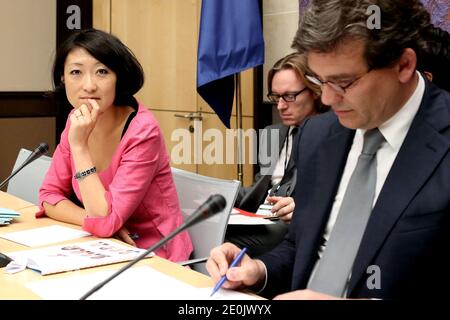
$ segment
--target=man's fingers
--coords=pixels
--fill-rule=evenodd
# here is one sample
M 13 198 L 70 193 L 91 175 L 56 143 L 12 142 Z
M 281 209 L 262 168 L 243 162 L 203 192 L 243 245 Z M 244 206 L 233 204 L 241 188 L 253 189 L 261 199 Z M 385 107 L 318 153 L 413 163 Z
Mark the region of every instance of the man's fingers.
M 216 282 L 224 275 L 225 275 L 228 269 L 229 265 L 234 258 L 240 251 L 238 247 L 230 243 L 226 243 L 222 245 L 211 250 L 209 259 L 208 260 L 206 266 L 207 269 L 214 281 Z
M 292 219 L 292 214 L 293 214 L 291 211 L 290 213 L 285 215 L 281 216 L 280 217 L 281 220 L 286 223 L 290 223 Z

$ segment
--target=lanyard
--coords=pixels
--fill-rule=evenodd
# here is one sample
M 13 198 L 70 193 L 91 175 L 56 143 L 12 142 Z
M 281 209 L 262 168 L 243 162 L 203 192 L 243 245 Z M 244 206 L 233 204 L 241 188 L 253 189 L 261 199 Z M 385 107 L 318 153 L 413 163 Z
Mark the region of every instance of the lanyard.
M 289 129 L 285 139 L 286 148 L 285 151 L 284 167 L 285 173 L 287 168 L 288 162 L 288 157 L 289 145 L 290 129 Z
M 289 127 L 287 134 L 285 138 L 285 142 L 284 142 L 286 145 L 285 154 L 284 165 L 285 173 L 289 162 L 290 157 L 292 154 L 292 152 L 290 152 L 289 156 L 289 160 L 288 158 L 289 146 L 289 142 L 291 135 L 295 134 L 294 133 L 294 129 L 296 132 L 297 128 L 295 127 Z M 292 138 L 293 139 L 294 139 L 293 135 Z

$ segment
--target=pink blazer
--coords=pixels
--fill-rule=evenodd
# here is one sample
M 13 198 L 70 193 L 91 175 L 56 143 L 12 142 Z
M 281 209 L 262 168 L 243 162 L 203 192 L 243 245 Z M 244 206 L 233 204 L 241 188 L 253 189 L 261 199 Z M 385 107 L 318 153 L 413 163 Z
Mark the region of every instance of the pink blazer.
M 176 190 L 171 172 L 168 155 L 158 122 L 147 108 L 139 104 L 138 112 L 130 123 L 113 156 L 109 167 L 98 173 L 106 191 L 105 196 L 109 206 L 109 214 L 104 217 L 87 217 L 84 221 L 82 228 L 97 237 L 111 237 L 124 225 L 131 233 L 135 233 L 140 236 L 135 242 L 139 248 L 147 248 L 182 224 L 182 218 Z M 39 192 L 39 202 L 41 210 L 36 214 L 36 218 L 45 215 L 42 205 L 44 201 L 53 205 L 64 199 L 68 199 L 74 193 L 82 203 L 78 182 L 74 178 L 75 170 L 68 139 L 68 131 L 71 121 L 67 121 L 66 126 L 61 136 L 61 140 L 55 151 L 51 165 Z M 182 261 L 188 259 L 193 248 L 188 234 L 185 230 L 156 252 L 160 256 L 173 261 Z

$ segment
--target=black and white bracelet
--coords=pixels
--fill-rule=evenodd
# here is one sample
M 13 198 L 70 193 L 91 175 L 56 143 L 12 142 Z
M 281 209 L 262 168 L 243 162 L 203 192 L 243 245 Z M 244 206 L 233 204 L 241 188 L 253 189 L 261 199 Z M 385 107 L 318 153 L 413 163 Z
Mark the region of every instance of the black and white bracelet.
M 94 173 L 96 173 L 96 167 L 93 167 L 86 170 L 79 172 L 76 173 L 74 177 L 75 179 L 79 181 L 90 175 Z

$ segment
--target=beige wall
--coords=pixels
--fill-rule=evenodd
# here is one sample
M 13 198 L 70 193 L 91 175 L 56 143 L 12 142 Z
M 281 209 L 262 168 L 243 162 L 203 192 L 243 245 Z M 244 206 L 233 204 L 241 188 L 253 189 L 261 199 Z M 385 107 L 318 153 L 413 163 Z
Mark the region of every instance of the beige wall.
M 264 80 L 263 99 L 267 100 L 266 96 L 267 92 L 267 73 L 276 61 L 289 53 L 294 51 L 291 47 L 292 40 L 296 32 L 298 24 L 299 6 L 299 0 L 263 0 L 263 29 L 265 44 L 265 62 L 263 70 L 264 74 Z
M 56 0 L 0 0 L 0 41 L 1 45 L 0 64 L 0 91 L 43 91 L 51 89 L 51 65 L 56 44 Z

